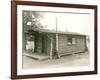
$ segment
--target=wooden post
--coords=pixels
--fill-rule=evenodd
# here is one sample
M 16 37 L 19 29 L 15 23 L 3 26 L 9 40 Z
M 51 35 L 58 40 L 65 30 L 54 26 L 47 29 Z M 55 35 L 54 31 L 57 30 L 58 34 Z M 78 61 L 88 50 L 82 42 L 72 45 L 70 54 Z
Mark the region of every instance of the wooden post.
M 56 49 L 58 52 L 58 34 L 56 34 Z
M 58 51 L 58 35 L 56 32 L 56 50 Z M 56 20 L 56 31 L 57 33 L 57 26 L 58 28 L 57 21 L 57 17 Z
M 53 41 L 54 40 L 50 39 L 50 59 L 53 59 L 52 53 L 53 47 Z
M 58 52 L 58 35 L 56 32 L 56 46 L 57 55 L 60 59 L 60 56 Z M 58 28 L 57 23 L 57 17 L 56 20 L 56 31 L 57 33 L 57 26 Z
M 56 49 L 59 59 L 60 57 L 60 56 L 58 52 L 58 34 L 56 32 Z

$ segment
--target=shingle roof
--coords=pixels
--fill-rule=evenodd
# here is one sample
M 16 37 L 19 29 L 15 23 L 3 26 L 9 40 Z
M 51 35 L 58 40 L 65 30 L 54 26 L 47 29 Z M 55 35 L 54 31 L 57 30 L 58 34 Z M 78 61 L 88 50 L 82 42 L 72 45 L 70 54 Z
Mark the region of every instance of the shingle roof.
M 73 35 L 74 35 L 87 36 L 84 34 L 82 34 L 74 32 L 70 32 L 58 31 L 46 29 L 32 28 L 34 29 L 30 29 L 32 33 L 34 31 L 41 33 L 48 33 L 57 34 L 55 33 L 60 34 Z M 27 32 L 26 31 L 26 33 L 27 33 Z
M 31 30 L 42 33 L 48 33 L 57 34 L 55 33 L 60 34 L 64 34 L 71 35 L 75 35 L 86 36 L 85 34 L 82 34 L 74 32 L 70 32 L 58 31 L 45 29 L 40 29 L 36 28 Z

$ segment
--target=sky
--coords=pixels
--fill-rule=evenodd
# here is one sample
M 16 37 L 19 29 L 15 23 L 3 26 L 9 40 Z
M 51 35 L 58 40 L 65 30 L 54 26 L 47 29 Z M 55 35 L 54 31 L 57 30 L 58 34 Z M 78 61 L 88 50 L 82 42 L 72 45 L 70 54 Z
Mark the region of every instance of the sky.
M 43 18 L 40 20 L 42 21 L 40 21 L 43 26 L 47 26 L 44 28 L 52 30 L 56 30 L 56 26 L 57 26 L 57 30 L 60 31 L 64 31 L 75 32 L 83 34 L 89 34 L 89 23 L 90 25 L 89 21 L 90 22 L 89 18 L 90 20 L 89 15 L 90 14 L 86 14 L 72 13 L 58 13 L 48 12 L 44 12 Z

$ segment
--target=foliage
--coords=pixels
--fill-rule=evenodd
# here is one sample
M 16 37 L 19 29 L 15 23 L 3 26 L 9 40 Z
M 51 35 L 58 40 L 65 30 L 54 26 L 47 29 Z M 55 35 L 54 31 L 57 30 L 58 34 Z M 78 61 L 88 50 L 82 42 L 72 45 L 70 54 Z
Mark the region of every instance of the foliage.
M 43 13 L 39 12 L 29 11 L 23 11 L 22 15 L 23 17 L 22 16 L 23 26 L 23 31 L 26 32 L 27 32 L 27 30 L 36 28 L 40 29 L 43 28 L 43 27 L 39 21 L 43 18 Z

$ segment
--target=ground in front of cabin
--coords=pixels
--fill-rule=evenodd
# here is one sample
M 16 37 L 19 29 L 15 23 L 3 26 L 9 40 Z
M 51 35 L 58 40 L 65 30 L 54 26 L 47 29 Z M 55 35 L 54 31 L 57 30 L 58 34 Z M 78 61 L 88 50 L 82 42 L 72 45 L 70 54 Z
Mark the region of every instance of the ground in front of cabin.
M 89 64 L 89 53 L 87 52 L 83 53 L 81 53 L 69 55 L 61 57 L 59 58 L 61 59 L 53 59 L 41 60 L 37 60 L 32 58 L 28 56 L 25 56 L 24 54 L 23 59 L 23 69 L 27 69 L 42 68 L 54 68 L 65 67 L 69 67 L 84 66 L 88 66 Z

